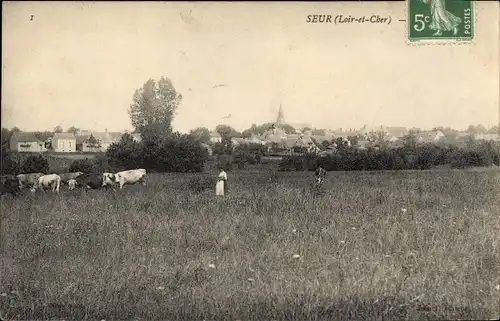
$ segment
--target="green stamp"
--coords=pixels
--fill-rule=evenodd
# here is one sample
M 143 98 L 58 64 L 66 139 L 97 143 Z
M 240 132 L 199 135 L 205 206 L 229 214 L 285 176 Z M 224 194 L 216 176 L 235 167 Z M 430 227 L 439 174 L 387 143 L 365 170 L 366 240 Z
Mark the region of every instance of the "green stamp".
M 408 0 L 408 37 L 410 41 L 415 42 L 429 40 L 442 40 L 471 41 L 474 37 L 474 24 L 475 20 L 474 18 L 473 1 L 469 0 Z

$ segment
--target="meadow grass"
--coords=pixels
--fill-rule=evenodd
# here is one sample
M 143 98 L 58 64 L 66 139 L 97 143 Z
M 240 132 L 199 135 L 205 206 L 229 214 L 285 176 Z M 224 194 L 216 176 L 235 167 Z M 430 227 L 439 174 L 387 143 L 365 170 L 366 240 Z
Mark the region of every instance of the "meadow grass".
M 216 199 L 214 190 L 196 194 L 187 188 L 191 174 L 150 174 L 147 186 L 128 186 L 121 191 L 63 191 L 58 195 L 26 195 L 19 199 L 8 198 L 2 201 L 1 225 L 0 310 L 4 319 L 139 320 L 342 320 L 489 319 L 499 318 L 500 212 L 500 172 L 494 169 L 477 171 L 329 172 L 322 195 L 313 194 L 309 187 L 312 173 L 296 172 L 271 174 L 263 170 L 229 173 L 229 196 Z

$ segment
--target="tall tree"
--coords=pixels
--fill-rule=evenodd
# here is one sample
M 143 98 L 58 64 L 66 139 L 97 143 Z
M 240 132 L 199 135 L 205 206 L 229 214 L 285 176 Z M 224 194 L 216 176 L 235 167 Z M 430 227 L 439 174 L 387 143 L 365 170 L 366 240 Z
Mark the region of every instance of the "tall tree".
M 256 124 L 252 124 L 251 127 L 243 131 L 241 135 L 242 137 L 246 138 L 251 136 L 251 134 L 260 135 L 264 134 L 267 131 L 273 128 L 273 126 L 276 127 L 275 123 L 268 122 L 270 123 L 265 123 L 257 126 Z M 287 134 L 292 134 L 296 131 L 294 127 L 288 124 L 282 124 L 278 127 L 281 129 Z
M 476 128 L 475 126 L 471 124 L 472 125 L 469 125 L 466 131 L 471 134 L 476 134 Z
M 8 146 L 10 141 L 10 139 L 12 135 L 12 131 L 6 128 L 1 128 L 1 138 L 2 146 Z
M 488 132 L 487 128 L 483 125 L 480 124 L 475 127 L 475 130 L 478 135 L 479 134 L 486 134 Z
M 172 127 L 171 125 L 177 109 L 182 100 L 182 95 L 176 91 L 171 80 L 162 76 L 158 82 L 150 78 L 141 88 L 136 90 L 133 96 L 133 101 L 128 111 L 132 124 L 137 132 L 140 132 L 146 138 L 149 136 L 162 137 L 172 133 Z
M 192 129 L 189 134 L 192 137 L 196 140 L 201 142 L 206 143 L 210 142 L 210 130 L 204 127 L 197 127 L 199 128 Z
M 96 139 L 93 135 L 92 133 L 89 138 L 87 140 L 87 144 L 88 148 L 90 148 L 93 153 L 96 150 L 101 148 L 101 144 L 100 140 Z
M 66 131 L 68 133 L 73 133 L 75 136 L 80 130 L 80 129 L 74 126 L 69 127 Z
M 411 149 L 415 149 L 417 145 L 417 137 L 415 132 L 411 131 L 406 135 L 402 138 L 402 139 L 404 143 L 404 146 Z
M 59 126 L 56 126 L 53 130 L 54 133 L 61 133 L 63 132 L 63 128 L 62 127 L 58 125 Z
M 237 137 L 241 137 L 241 133 L 240 133 L 230 126 L 228 125 L 217 125 L 216 127 L 216 131 L 220 134 L 222 138 L 222 142 L 231 140 L 231 138 Z
M 34 132 L 35 137 L 41 141 L 45 142 L 46 141 L 53 136 L 53 132 L 47 131 L 36 131 L 38 132 Z

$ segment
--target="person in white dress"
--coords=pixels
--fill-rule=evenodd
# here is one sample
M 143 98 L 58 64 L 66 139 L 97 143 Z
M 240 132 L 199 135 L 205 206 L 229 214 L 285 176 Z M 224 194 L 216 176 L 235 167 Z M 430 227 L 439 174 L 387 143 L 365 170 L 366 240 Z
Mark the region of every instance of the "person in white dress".
M 219 168 L 220 172 L 218 176 L 218 177 L 216 185 L 216 195 L 219 196 L 224 196 L 227 192 L 227 175 L 223 168 Z

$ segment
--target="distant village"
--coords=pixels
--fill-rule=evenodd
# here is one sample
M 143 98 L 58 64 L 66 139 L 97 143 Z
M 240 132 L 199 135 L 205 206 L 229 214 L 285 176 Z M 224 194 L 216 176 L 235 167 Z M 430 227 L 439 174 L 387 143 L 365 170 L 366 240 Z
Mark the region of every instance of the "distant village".
M 458 131 L 445 128 L 426 131 L 397 127 L 384 126 L 372 127 L 364 126 L 360 129 L 339 129 L 335 130 L 313 129 L 312 124 L 288 124 L 284 122 L 283 112 L 281 106 L 277 117 L 274 122 L 269 123 L 269 127 L 262 131 L 256 130 L 252 132 L 252 128 L 256 129 L 255 125 L 242 133 L 238 133 L 228 137 L 223 137 L 220 132 L 215 129 L 211 131 L 209 136 L 199 142 L 211 155 L 215 145 L 230 141 L 233 148 L 243 144 L 257 144 L 265 146 L 270 153 L 274 152 L 287 154 L 296 152 L 333 153 L 342 145 L 344 147 L 361 149 L 385 147 L 392 148 L 402 147 L 411 132 L 416 144 L 432 143 L 438 145 L 451 145 L 463 148 L 469 140 L 500 141 L 498 130 L 483 131 L 481 134 L 468 131 Z M 20 152 L 88 153 L 95 153 L 104 152 L 114 143 L 119 142 L 125 133 L 129 134 L 134 141 L 141 142 L 141 133 L 119 132 L 100 132 L 85 130 L 78 130 L 73 132 L 57 132 L 43 141 L 38 139 L 35 132 L 25 132 L 17 131 L 13 132 L 9 142 L 10 150 Z
M 247 138 L 231 138 L 232 145 L 235 146 L 252 143 L 267 146 L 268 151 L 275 150 L 284 151 L 288 153 L 294 153 L 294 151 L 305 151 L 315 153 L 333 153 L 338 149 L 341 144 L 345 147 L 361 149 L 366 149 L 372 147 L 378 149 L 383 145 L 390 148 L 404 147 L 406 137 L 410 134 L 410 129 L 403 127 L 395 127 L 383 126 L 372 128 L 365 126 L 361 129 L 357 130 L 315 130 L 307 127 L 303 128 L 297 127 L 295 133 L 287 133 L 278 126 L 275 126 L 261 135 L 252 134 Z M 450 134 L 446 131 L 436 130 L 430 131 L 419 131 L 413 133 L 416 144 L 423 144 L 430 143 L 438 145 L 451 145 L 459 147 L 464 147 L 471 140 L 500 141 L 498 133 L 494 133 L 472 134 L 468 132 L 462 132 L 456 131 Z M 210 142 L 213 144 L 222 142 L 222 136 L 215 130 L 211 132 Z M 206 148 L 211 149 L 208 143 Z
M 12 133 L 9 143 L 10 150 L 20 152 L 46 152 L 51 151 L 57 153 L 77 153 L 75 152 L 88 153 L 105 152 L 112 144 L 120 141 L 125 132 L 108 132 L 107 130 L 103 132 L 98 132 L 87 130 L 80 130 L 75 133 L 63 132 L 54 133 L 52 137 L 48 137 L 44 142 L 38 139 L 35 132 L 25 132 L 17 131 Z M 132 136 L 133 140 L 139 142 L 141 138 L 140 134 L 126 132 Z
M 296 125 L 295 132 L 291 133 L 284 130 L 278 122 L 261 134 L 252 133 L 247 137 L 230 137 L 231 145 L 235 147 L 242 144 L 258 144 L 266 146 L 268 151 L 293 152 L 299 150 L 311 152 L 334 152 L 342 144 L 347 147 L 362 149 L 373 147 L 377 148 L 382 144 L 390 148 L 402 147 L 410 130 L 404 127 L 393 127 L 383 126 L 372 128 L 364 127 L 358 130 L 320 130 L 312 129 L 306 125 Z M 55 133 L 44 141 L 40 141 L 33 132 L 13 132 L 9 144 L 11 150 L 19 152 L 39 152 L 72 153 L 92 153 L 105 152 L 114 143 L 119 142 L 125 132 L 97 132 L 85 130 L 81 130 L 75 133 Z M 448 133 L 442 130 L 434 130 L 432 131 L 422 131 L 414 133 L 415 142 L 421 144 L 428 143 L 452 145 L 463 147 L 470 139 L 500 142 L 498 133 L 480 133 L 472 134 L 468 132 L 458 132 Z M 211 155 L 215 144 L 223 142 L 223 138 L 219 132 L 212 130 L 208 141 L 201 142 Z M 127 133 L 137 142 L 141 142 L 141 135 L 137 133 Z

